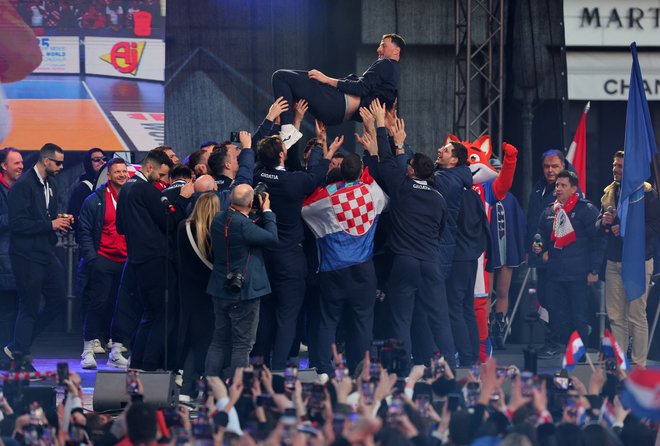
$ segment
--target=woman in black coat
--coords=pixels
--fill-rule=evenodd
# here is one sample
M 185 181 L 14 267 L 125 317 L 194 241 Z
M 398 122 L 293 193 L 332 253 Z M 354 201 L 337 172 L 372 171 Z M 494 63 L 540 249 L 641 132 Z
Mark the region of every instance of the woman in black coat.
M 179 290 L 180 307 L 179 318 L 179 332 L 177 348 L 178 363 L 184 363 L 183 385 L 180 394 L 197 397 L 196 380 L 203 375 L 206 355 L 214 328 L 214 315 L 211 297 L 206 291 L 213 264 L 211 246 L 210 227 L 214 217 L 220 210 L 220 201 L 217 195 L 213 192 L 202 194 L 197 200 L 190 217 L 179 225 L 177 236 L 178 250 Z

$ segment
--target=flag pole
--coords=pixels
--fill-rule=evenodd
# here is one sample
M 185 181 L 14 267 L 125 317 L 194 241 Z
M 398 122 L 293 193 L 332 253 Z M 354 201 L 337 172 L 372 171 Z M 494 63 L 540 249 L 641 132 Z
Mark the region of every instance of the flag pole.
M 585 357 L 587 358 L 587 362 L 588 362 L 592 370 L 592 374 L 593 373 L 596 371 L 593 363 L 591 359 L 585 345 Z

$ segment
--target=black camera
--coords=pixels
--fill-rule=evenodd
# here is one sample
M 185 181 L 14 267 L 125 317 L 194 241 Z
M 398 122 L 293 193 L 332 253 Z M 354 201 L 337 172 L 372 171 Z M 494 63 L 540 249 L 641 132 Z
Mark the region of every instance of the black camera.
M 239 143 L 240 141 L 239 132 L 230 132 L 230 142 L 235 143 Z
M 372 341 L 372 347 L 376 347 L 376 355 L 380 360 L 382 367 L 386 369 L 389 373 L 393 373 L 403 377 L 407 371 L 407 361 L 405 349 L 402 346 L 401 342 L 395 339 L 388 339 L 386 340 L 376 340 Z
M 225 284 L 225 288 L 229 290 L 234 293 L 240 292 L 243 286 L 245 279 L 241 273 L 236 273 L 232 272 L 227 274 Z
M 268 192 L 268 187 L 266 183 L 262 182 L 258 182 L 254 188 L 254 196 L 253 207 L 252 207 L 254 211 L 259 211 L 261 207 L 261 203 L 265 198 L 265 193 Z

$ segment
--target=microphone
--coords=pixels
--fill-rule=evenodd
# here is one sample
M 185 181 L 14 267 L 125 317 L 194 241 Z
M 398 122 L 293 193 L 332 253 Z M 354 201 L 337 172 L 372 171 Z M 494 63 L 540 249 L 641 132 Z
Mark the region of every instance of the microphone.
M 171 204 L 166 196 L 161 196 L 161 200 L 160 198 L 161 203 L 170 213 L 174 213 L 175 211 L 175 209 L 173 205 Z
M 607 224 L 606 226 L 605 224 L 604 231 L 605 233 L 609 233 L 611 228 L 612 224 Z M 610 206 L 607 209 L 608 214 L 613 212 L 613 208 L 614 207 Z
M 534 235 L 534 240 L 533 244 L 536 246 L 541 246 L 542 244 L 542 236 L 538 233 Z M 535 254 L 538 256 L 541 254 L 539 253 Z

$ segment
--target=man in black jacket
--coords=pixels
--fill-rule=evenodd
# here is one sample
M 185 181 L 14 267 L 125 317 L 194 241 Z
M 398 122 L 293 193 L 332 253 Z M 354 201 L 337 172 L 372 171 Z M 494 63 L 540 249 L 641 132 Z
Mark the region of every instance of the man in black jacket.
M 360 121 L 359 106 L 367 107 L 376 97 L 391 108 L 398 95 L 400 80 L 400 68 L 399 64 L 400 54 L 405 45 L 403 38 L 396 34 L 384 34 L 377 50 L 378 60 L 371 65 L 363 75 L 359 77 L 353 74 L 343 79 L 337 79 L 327 76 L 318 70 L 305 71 L 295 70 L 278 70 L 273 74 L 272 81 L 275 98 L 283 97 L 288 104 L 293 104 L 300 99 L 306 100 L 313 115 L 327 125 L 337 125 L 351 119 Z M 303 135 L 294 128 L 294 110 L 290 109 L 281 114 L 281 137 L 288 149 Z
M 9 223 L 11 228 L 10 245 L 10 256 L 19 298 L 19 309 L 14 332 L 14 341 L 4 348 L 4 352 L 9 358 L 13 358 L 13 352 L 19 351 L 25 354 L 29 353 L 33 339 L 51 322 L 57 317 L 63 307 L 65 296 L 64 273 L 62 265 L 55 255 L 56 232 L 65 233 L 70 230 L 73 218 L 67 215 L 58 214 L 54 190 L 51 178 L 57 176 L 63 167 L 64 153 L 60 147 L 48 142 L 40 149 L 38 162 L 16 182 L 8 194 L 9 214 Z M 42 311 L 38 311 L 42 294 L 45 299 L 45 305 Z
M 105 166 L 107 157 L 101 148 L 91 148 L 85 154 L 83 161 L 83 165 L 85 173 L 80 176 L 79 182 L 72 191 L 67 209 L 67 213 L 74 217 L 73 229 L 77 229 L 77 221 L 83 202 L 94 190 L 99 171 Z
M 9 252 L 10 235 L 11 229 L 9 224 L 8 201 L 8 194 L 10 189 L 21 176 L 23 169 L 23 158 L 17 149 L 9 147 L 0 151 L 0 270 L 0 346 L 5 346 L 11 341 L 18 307 L 18 298 L 14 276 L 11 266 Z
M 377 168 L 377 177 L 390 198 L 391 228 L 387 243 L 393 254 L 393 264 L 388 285 L 387 297 L 390 306 L 394 336 L 403 343 L 408 363 L 411 352 L 411 328 L 414 306 L 421 305 L 427 314 L 435 343 L 451 367 L 455 364 L 455 348 L 450 326 L 445 289 L 438 262 L 441 235 L 446 227 L 447 206 L 444 198 L 432 185 L 434 178 L 434 163 L 428 156 L 418 153 L 413 156 L 405 172 L 398 166 L 392 153 L 385 125 L 385 107 L 375 99 L 370 108 L 376 120 L 379 161 Z
M 289 171 L 284 167 L 287 159 L 287 149 L 279 137 L 269 137 L 261 140 L 258 146 L 258 154 L 262 167 L 254 173 L 254 184 L 262 182 L 267 185 L 273 210 L 278 216 L 277 224 L 279 241 L 276 246 L 272 246 L 264 250 L 264 257 L 269 275 L 272 294 L 262 299 L 260 320 L 254 352 L 255 356 L 269 357 L 272 349 L 272 369 L 283 370 L 287 365 L 287 359 L 293 343 L 296 331 L 296 321 L 304 299 L 305 292 L 306 262 L 302 246 L 304 235 L 301 214 L 303 200 L 309 195 L 323 182 L 331 158 L 341 144 L 337 139 L 323 155 L 321 147 L 312 148 L 308 171 Z
M 527 212 L 526 244 L 529 248 L 528 255 L 529 266 L 535 268 L 537 283 L 537 295 L 540 305 L 547 310 L 550 305 L 546 291 L 546 287 L 548 279 L 547 272 L 547 266 L 543 256 L 534 254 L 531 249 L 537 233 L 539 217 L 555 200 L 555 183 L 558 173 L 565 169 L 572 170 L 572 166 L 565 160 L 565 156 L 562 150 L 551 149 L 543 153 L 541 157 L 543 176 L 537 181 L 529 198 Z M 538 352 L 539 358 L 551 358 L 560 353 L 560 347 L 557 338 L 557 333 L 552 322 L 543 323 L 544 335 L 544 345 Z
M 557 331 L 558 340 L 565 344 L 574 330 L 578 331 L 586 346 L 588 331 L 588 287 L 597 281 L 604 248 L 602 240 L 597 234 L 596 223 L 598 211 L 589 201 L 579 198 L 577 174 L 564 169 L 557 176 L 555 183 L 556 202 L 544 211 L 539 220 L 537 232 L 541 235 L 543 242 L 533 244 L 534 255 L 548 252 L 547 268 L 548 280 L 546 289 L 549 315 L 553 329 Z
M 118 201 L 116 224 L 117 232 L 126 236 L 128 257 L 127 262 L 134 271 L 137 281 L 138 296 L 144 310 L 135 336 L 132 355 L 132 365 L 146 370 L 155 370 L 163 365 L 166 330 L 166 306 L 169 310 L 167 325 L 169 330 L 174 328 L 170 320 L 175 315 L 168 308 L 173 305 L 173 298 L 168 302 L 164 301 L 166 288 L 175 289 L 175 283 L 171 283 L 173 275 L 163 278 L 169 259 L 175 257 L 173 252 L 168 253 L 166 234 L 168 227 L 173 231 L 180 220 L 185 217 L 185 210 L 192 195 L 194 186 L 190 183 L 183 186 L 176 201 L 166 207 L 161 200 L 162 195 L 154 185 L 156 181 L 167 179 L 172 163 L 169 157 L 162 151 L 151 150 L 143 160 L 141 169 L 130 179 L 122 189 Z
M 88 305 L 85 312 L 83 332 L 84 344 L 81 362 L 81 368 L 96 369 L 95 347 L 101 345 L 101 339 L 107 338 L 110 327 L 106 315 L 114 309 L 118 289 L 127 253 L 125 237 L 116 232 L 116 210 L 119 193 L 128 179 L 127 162 L 120 158 L 112 158 L 107 165 L 108 181 L 93 192 L 85 201 L 81 209 L 78 225 L 78 236 L 81 259 L 81 268 L 87 271 L 88 280 L 83 288 Z M 112 351 L 108 362 L 112 363 L 115 356 Z M 115 351 L 122 348 L 120 344 L 113 347 Z

